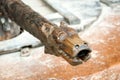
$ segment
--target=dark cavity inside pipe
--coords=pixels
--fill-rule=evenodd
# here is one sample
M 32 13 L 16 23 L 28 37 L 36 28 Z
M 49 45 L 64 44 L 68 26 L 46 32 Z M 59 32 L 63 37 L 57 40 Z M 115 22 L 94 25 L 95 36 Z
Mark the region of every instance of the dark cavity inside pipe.
M 89 49 L 84 49 L 80 51 L 79 52 L 76 57 L 80 58 L 82 61 L 83 59 L 83 61 L 88 59 L 90 55 L 88 54 L 92 51 Z

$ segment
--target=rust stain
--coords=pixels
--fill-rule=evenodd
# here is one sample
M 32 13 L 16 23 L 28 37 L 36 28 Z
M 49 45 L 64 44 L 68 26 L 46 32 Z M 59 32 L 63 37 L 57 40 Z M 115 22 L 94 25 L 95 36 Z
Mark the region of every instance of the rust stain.
M 82 63 L 88 60 L 90 57 L 89 53 L 91 52 L 90 48 L 88 47 L 87 43 L 86 43 L 80 38 L 75 30 L 66 26 L 65 24 L 61 23 L 60 27 L 57 26 L 57 25 L 50 22 L 42 16 L 36 12 L 32 10 L 29 6 L 25 5 L 21 0 L 1 0 L 0 3 L 0 9 L 4 16 L 5 17 L 9 18 L 16 23 L 21 27 L 27 31 L 40 40 L 45 47 L 45 53 L 52 54 L 57 56 L 61 56 L 72 65 L 77 65 Z
M 120 55 L 120 22 L 119 24 L 120 19 L 120 15 L 116 15 L 112 13 L 105 17 L 104 18 L 104 19 L 94 26 L 90 28 L 81 35 L 83 39 L 89 42 L 93 52 L 91 53 L 92 57 L 91 59 L 81 65 L 77 66 L 72 66 L 69 64 L 63 59 L 62 58 L 53 56 L 48 54 L 44 54 L 43 48 L 40 48 L 34 49 L 30 51 L 31 55 L 28 57 L 21 57 L 16 55 L 20 53 L 5 55 L 1 56 L 0 61 L 0 79 L 3 80 L 51 80 L 49 79 L 58 80 L 76 80 L 74 79 L 81 80 L 105 80 L 113 80 L 120 79 Z

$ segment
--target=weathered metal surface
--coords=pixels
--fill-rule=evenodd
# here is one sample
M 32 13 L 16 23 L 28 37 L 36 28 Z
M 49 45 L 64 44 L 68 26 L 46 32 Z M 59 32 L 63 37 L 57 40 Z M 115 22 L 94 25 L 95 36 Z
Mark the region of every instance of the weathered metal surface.
M 83 31 L 82 37 L 83 39 L 89 41 L 93 49 L 92 56 L 91 60 L 87 62 L 82 65 L 78 66 L 75 67 L 71 66 L 67 63 L 63 59 L 52 56 L 47 54 L 47 55 L 44 54 L 43 47 L 34 49 L 30 49 L 29 51 L 30 56 L 26 57 L 20 57 L 21 53 L 19 52 L 6 55 L 1 55 L 0 58 L 0 79 L 3 80 L 52 80 L 50 79 L 57 80 L 119 80 L 120 78 L 120 58 L 119 60 L 120 52 L 119 48 L 120 41 L 119 37 L 120 37 L 119 33 L 120 31 L 119 27 L 120 25 L 119 23 L 120 19 L 120 15 L 118 14 L 119 10 L 118 12 L 117 10 L 115 14 L 106 10 L 104 10 L 108 13 L 105 13 L 105 16 L 97 21 L 92 27 L 84 32 Z M 107 16 L 107 18 L 104 17 Z M 110 12 L 110 16 L 109 14 Z
M 2 16 L 2 13 L 0 16 L 0 41 L 7 40 L 15 37 L 21 33 L 22 31 L 19 26 L 18 26 L 13 22 L 12 22 L 7 18 Z
M 87 40 L 90 44 L 91 47 L 93 51 L 91 54 L 92 55 L 90 60 L 83 64 L 78 66 L 72 66 L 68 64 L 65 60 L 59 57 L 59 58 L 48 54 L 44 54 L 44 49 L 43 47 L 34 49 L 31 49 L 30 52 L 31 55 L 27 57 L 21 57 L 19 56 L 20 52 L 11 54 L 5 55 L 0 56 L 0 79 L 3 80 L 119 80 L 120 78 L 120 57 L 119 59 L 120 53 L 120 45 L 119 47 L 120 41 L 120 21 L 120 14 L 114 13 L 110 11 L 106 11 L 107 13 L 102 14 L 98 21 L 90 28 L 85 31 L 81 34 L 82 39 Z
M 68 2 L 70 1 L 68 0 L 66 0 L 66 3 L 68 4 L 64 5 L 64 0 L 62 0 L 58 1 L 60 0 L 56 1 L 58 0 L 54 1 L 57 2 L 57 3 L 62 5 L 63 6 L 74 14 L 82 20 L 80 21 L 82 21 L 80 25 L 75 25 L 70 27 L 77 29 L 78 30 L 83 30 L 86 26 L 87 24 L 87 27 L 91 25 L 94 21 L 95 19 L 96 21 L 96 17 L 98 17 L 100 13 L 101 9 L 101 8 L 100 4 L 98 0 L 94 0 L 90 1 L 88 0 L 80 1 L 76 0 Z M 51 8 L 47 7 L 47 5 L 43 2 L 45 1 L 39 0 L 32 1 L 26 0 L 21 0 L 23 1 L 27 4 L 33 8 L 31 9 L 33 9 L 44 16 L 46 18 L 51 21 L 55 22 L 62 21 L 63 19 L 63 17 L 58 13 L 52 10 Z M 90 13 L 88 12 L 92 12 L 92 14 Z M 74 6 L 74 8 L 71 7 Z M 88 3 L 85 2 L 87 1 Z M 49 14 L 51 15 L 48 15 Z
M 53 0 L 54 2 L 58 4 L 63 6 L 65 8 L 70 12 L 76 16 L 81 20 L 80 24 L 76 25 L 74 25 L 70 26 L 70 27 L 81 30 L 84 30 L 86 26 L 91 25 L 99 16 L 101 12 L 102 8 L 100 4 L 99 0 Z M 33 9 L 37 12 L 43 15 L 43 16 L 47 16 L 45 15 L 56 13 L 55 10 L 54 10 L 48 6 L 48 5 L 44 3 L 44 0 L 30 0 L 32 1 L 26 0 L 21 0 L 23 1 L 28 5 L 32 7 L 32 9 Z M 57 13 L 61 16 L 58 12 Z
M 24 4 L 21 0 L 12 0 L 14 1 L 8 0 L 1 0 L 0 3 L 1 4 L 0 7 L 1 11 L 5 17 L 9 17 L 9 18 L 17 23 L 21 27 L 29 32 L 40 40 L 45 46 L 45 53 L 47 53 L 52 54 L 57 56 L 61 56 L 67 60 L 70 64 L 75 65 L 80 64 L 89 59 L 90 58 L 90 54 L 89 54 L 91 51 L 88 46 L 86 42 L 82 41 L 80 37 L 78 36 L 77 32 L 73 29 L 68 27 L 62 23 L 61 23 L 60 27 L 52 23 L 51 23 L 46 19 L 45 18 L 34 11 L 28 6 Z
M 42 43 L 36 38 L 29 33 L 24 30 L 25 31 L 21 31 L 23 32 L 17 36 L 14 37 L 14 38 L 6 40 L 4 39 L 3 36 L 1 40 L 3 40 L 3 39 L 6 41 L 1 41 L 0 42 L 0 47 L 1 45 L 0 50 L 0 54 L 6 54 L 11 52 L 20 51 L 22 48 L 31 46 L 31 48 L 38 47 L 42 46 Z M 55 13 L 45 16 L 49 21 L 54 22 L 60 21 L 63 20 L 63 17 L 58 14 L 59 13 Z M 15 29 L 12 30 L 16 30 L 14 31 L 18 33 L 20 31 L 16 29 L 17 27 L 16 26 L 18 25 L 14 24 L 15 26 L 14 25 Z M 18 27 L 19 29 L 19 26 Z

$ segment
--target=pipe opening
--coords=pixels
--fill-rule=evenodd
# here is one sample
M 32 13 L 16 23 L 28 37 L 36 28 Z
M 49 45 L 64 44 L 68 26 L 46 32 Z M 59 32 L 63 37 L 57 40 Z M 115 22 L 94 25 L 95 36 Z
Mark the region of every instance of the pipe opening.
M 81 50 L 77 55 L 77 57 L 83 60 L 85 60 L 89 57 L 89 53 L 92 51 L 89 49 L 83 49 L 85 50 Z

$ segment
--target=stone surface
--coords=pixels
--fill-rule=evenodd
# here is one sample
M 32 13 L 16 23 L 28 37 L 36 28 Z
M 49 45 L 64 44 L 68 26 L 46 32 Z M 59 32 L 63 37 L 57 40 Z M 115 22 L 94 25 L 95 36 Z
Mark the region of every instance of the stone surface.
M 20 57 L 20 52 L 6 55 L 1 55 L 0 58 L 0 79 L 3 80 L 119 80 L 120 78 L 120 57 L 119 59 L 120 53 L 120 45 L 119 47 L 120 41 L 120 33 L 119 35 L 120 29 L 120 14 L 116 14 L 116 13 L 107 11 L 107 13 L 102 14 L 97 22 L 95 23 L 89 28 L 82 33 L 81 34 L 82 39 L 87 40 L 85 41 L 89 42 L 91 49 L 92 47 L 92 52 L 91 54 L 92 58 L 88 61 L 78 66 L 72 66 L 67 63 L 64 59 L 60 57 L 56 57 L 52 55 L 46 54 L 44 54 L 44 48 L 42 47 L 34 49 L 30 49 L 30 53 L 31 55 L 27 57 Z
M 98 18 L 101 13 L 102 8 L 100 3 L 99 0 L 52 0 L 50 1 L 55 1 L 53 2 L 61 5 L 65 8 L 70 12 L 77 16 L 80 20 L 81 21 L 79 25 L 77 25 L 77 29 L 84 30 L 85 26 L 89 24 L 91 24 Z
M 85 24 L 89 24 L 89 22 L 91 22 L 96 19 L 93 19 L 93 17 L 97 17 L 98 16 L 101 9 L 101 8 L 100 4 L 98 0 L 92 0 L 92 2 L 89 1 L 89 3 L 87 3 L 84 1 L 77 1 L 79 0 L 72 1 L 66 0 L 67 5 L 63 5 L 64 3 L 65 2 L 61 0 L 61 2 L 57 4 L 62 4 L 62 5 L 73 13 L 74 12 L 79 14 L 74 14 L 80 17 L 78 18 L 82 17 L 86 17 L 88 18 L 84 18 L 81 23 L 82 24 L 76 25 L 72 25 L 68 26 L 71 27 L 77 30 L 84 29 L 84 21 L 85 23 Z M 41 45 L 40 41 L 33 37 L 33 36 L 26 32 L 23 32 L 22 34 L 13 39 L 10 39 L 6 41 L 0 42 L 1 47 L 0 48 L 0 54 L 12 52 L 16 51 L 21 50 L 22 47 L 27 46 L 36 46 Z M 46 4 L 41 0 L 35 0 L 31 1 L 27 0 L 22 0 L 24 3 L 28 5 L 37 12 L 44 16 L 46 18 L 50 21 L 55 23 L 59 25 L 61 20 L 62 22 L 64 19 L 65 18 L 58 13 L 53 10 L 46 5 L 48 4 Z M 96 15 L 89 13 L 89 10 L 94 12 Z M 86 15 L 83 14 L 95 15 L 91 17 L 89 17 Z M 75 6 L 74 9 L 71 7 Z M 55 1 L 55 2 L 59 2 L 57 1 L 59 0 Z M 98 13 L 97 11 L 98 9 Z M 84 10 L 85 9 L 87 10 Z M 82 15 L 79 15 L 80 14 Z M 7 45 L 4 45 L 5 44 Z
M 31 54 L 27 57 L 22 57 L 20 51 L 5 55 L 0 55 L 0 80 L 120 80 L 120 57 L 119 59 L 120 53 L 120 45 L 119 47 L 120 41 L 120 15 L 119 13 L 120 9 L 118 8 L 114 10 L 109 8 L 110 7 L 105 7 L 107 8 L 102 9 L 101 15 L 99 16 L 98 20 L 93 23 L 91 27 L 88 28 L 84 31 L 80 33 L 80 37 L 85 40 L 89 43 L 92 50 L 91 56 L 92 58 L 88 61 L 80 65 L 76 66 L 72 66 L 66 62 L 63 58 L 47 54 L 44 53 L 44 47 L 33 48 L 28 50 L 27 53 Z M 36 5 L 42 6 L 40 12 L 41 13 L 45 15 L 50 15 L 54 13 L 54 11 L 50 11 L 44 12 L 46 8 L 43 9 L 44 3 L 33 5 L 36 3 L 32 4 L 34 0 L 23 0 L 27 2 L 28 2 L 29 5 L 32 5 L 37 8 L 39 7 Z M 17 40 L 19 41 L 20 40 L 25 41 L 28 43 L 33 42 L 37 42 L 35 43 L 39 44 L 39 41 L 36 39 L 32 39 L 35 38 L 26 32 L 24 33 L 29 35 L 27 38 L 25 35 L 20 38 L 21 34 Z M 4 48 L 6 45 L 13 46 L 11 44 L 16 42 L 15 40 L 14 42 L 15 37 L 12 42 L 11 40 L 10 42 L 5 44 L 0 42 L 0 48 L 3 48 L 2 50 L 6 50 L 6 48 Z M 16 45 L 16 49 L 18 49 L 21 44 L 18 41 Z M 72 5 L 76 6 L 74 5 L 76 4 L 72 4 L 74 1 L 72 0 L 71 4 Z M 14 47 L 9 47 L 7 48 L 11 49 Z M 37 2 L 42 1 L 40 0 L 36 0 Z M 36 9 L 36 11 L 38 10 L 40 9 Z M 75 27 L 73 28 L 77 28 L 79 27 Z M 82 0 L 83 2 L 85 1 L 83 0 Z M 93 9 L 91 8 L 90 8 L 91 10 Z M 94 18 L 96 16 L 95 14 Z M 60 17 L 61 19 L 63 18 L 61 17 Z M 92 18 L 91 16 L 90 20 Z M 25 44 L 24 41 L 23 44 Z M 65 0 L 68 1 L 70 0 Z
M 106 4 L 106 5 L 110 6 L 114 4 L 120 4 L 120 0 L 100 0 L 101 2 Z

